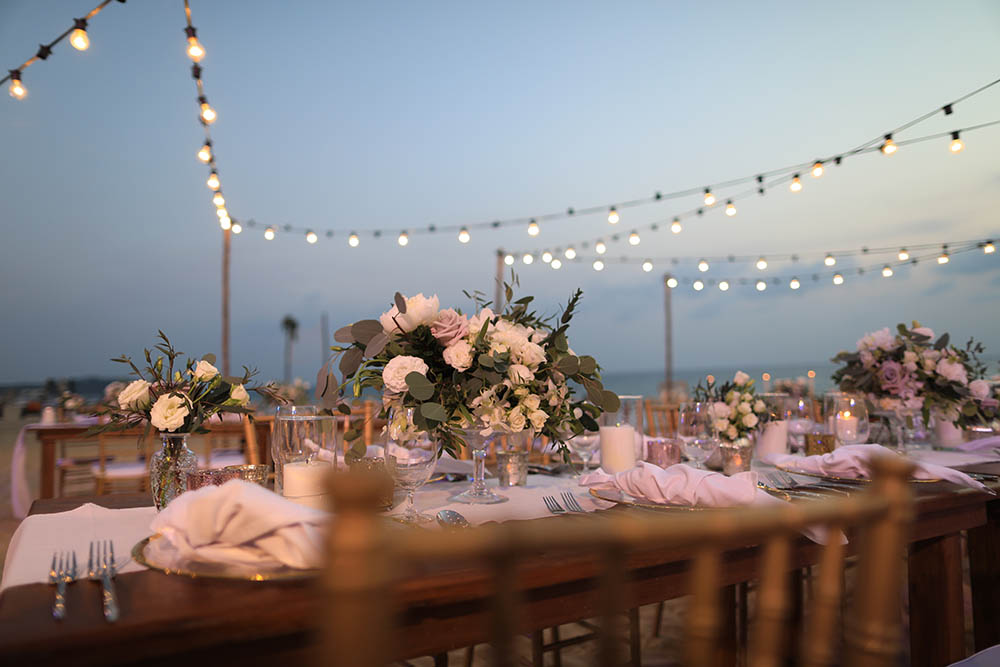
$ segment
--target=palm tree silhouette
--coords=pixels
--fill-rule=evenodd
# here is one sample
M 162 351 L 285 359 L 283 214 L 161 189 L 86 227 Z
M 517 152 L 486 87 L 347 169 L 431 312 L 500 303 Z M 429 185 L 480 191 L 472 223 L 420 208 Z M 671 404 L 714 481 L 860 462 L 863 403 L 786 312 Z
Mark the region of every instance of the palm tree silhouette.
M 284 374 L 284 383 L 289 384 L 292 378 L 292 344 L 297 338 L 297 332 L 299 324 L 295 318 L 290 315 L 286 315 L 281 322 L 281 328 L 285 335 Z

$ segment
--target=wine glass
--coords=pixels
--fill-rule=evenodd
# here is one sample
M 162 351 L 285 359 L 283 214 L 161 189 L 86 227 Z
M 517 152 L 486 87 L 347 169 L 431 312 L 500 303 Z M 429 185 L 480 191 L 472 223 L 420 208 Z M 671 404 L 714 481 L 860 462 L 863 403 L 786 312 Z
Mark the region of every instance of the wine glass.
M 713 426 L 712 413 L 712 403 L 704 401 L 682 403 L 679 410 L 678 427 L 678 436 L 684 444 L 684 452 L 697 468 L 704 468 L 704 464 L 720 444 Z
M 804 437 L 806 433 L 810 433 L 814 427 L 813 410 L 813 403 L 811 398 L 807 396 L 793 398 L 789 404 L 789 424 L 788 428 L 791 441 L 795 448 L 800 450 L 804 448 Z
M 824 402 L 826 409 L 825 415 L 831 431 L 842 444 L 859 444 L 868 442 L 870 431 L 870 423 L 865 397 L 859 394 L 839 392 L 825 396 Z
M 414 502 L 415 492 L 429 480 L 436 465 L 441 444 L 425 431 L 418 430 L 413 421 L 415 408 L 405 408 L 391 415 L 385 451 L 386 465 L 397 486 L 407 493 L 406 507 L 403 513 L 395 518 L 402 523 L 417 524 L 433 521 L 433 517 L 417 511 Z
M 593 433 L 583 433 L 568 440 L 566 443 L 570 450 L 582 460 L 583 465 L 581 473 L 577 477 L 581 477 L 589 472 L 590 462 L 594 454 L 597 450 L 600 444 L 600 435 Z

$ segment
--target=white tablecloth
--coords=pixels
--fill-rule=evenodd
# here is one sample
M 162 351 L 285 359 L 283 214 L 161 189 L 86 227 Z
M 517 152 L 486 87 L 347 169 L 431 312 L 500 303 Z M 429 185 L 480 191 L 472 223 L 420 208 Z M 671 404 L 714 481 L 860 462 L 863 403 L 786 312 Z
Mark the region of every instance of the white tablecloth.
M 28 431 L 34 431 L 91 425 L 96 423 L 96 419 L 90 418 L 85 418 L 72 423 L 46 424 L 37 423 L 24 426 L 19 432 L 12 455 L 11 468 L 11 494 L 12 512 L 15 517 L 21 519 L 27 516 L 32 500 L 26 469 L 26 450 L 25 439 Z

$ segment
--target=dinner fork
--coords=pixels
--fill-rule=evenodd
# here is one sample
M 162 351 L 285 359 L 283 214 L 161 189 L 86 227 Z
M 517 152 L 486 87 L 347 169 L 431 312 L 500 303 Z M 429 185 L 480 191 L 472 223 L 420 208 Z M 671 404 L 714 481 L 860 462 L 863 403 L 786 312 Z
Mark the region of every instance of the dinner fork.
M 102 600 L 103 613 L 107 622 L 112 623 L 119 619 L 119 606 L 113 580 L 115 573 L 113 542 L 109 541 L 91 541 L 88 562 L 88 579 L 101 582 L 103 595 Z
M 547 496 L 543 496 L 543 501 L 550 513 L 555 514 L 561 514 L 567 512 L 558 502 L 554 496 Z
M 574 495 L 572 493 L 563 491 L 561 495 L 564 502 L 569 511 L 573 512 L 584 513 L 586 512 L 578 502 Z
M 67 584 L 75 580 L 77 571 L 77 565 L 75 551 L 71 552 L 54 552 L 49 573 L 49 583 L 56 585 L 55 598 L 52 609 L 52 615 L 57 620 L 65 619 L 66 611 L 65 596 Z

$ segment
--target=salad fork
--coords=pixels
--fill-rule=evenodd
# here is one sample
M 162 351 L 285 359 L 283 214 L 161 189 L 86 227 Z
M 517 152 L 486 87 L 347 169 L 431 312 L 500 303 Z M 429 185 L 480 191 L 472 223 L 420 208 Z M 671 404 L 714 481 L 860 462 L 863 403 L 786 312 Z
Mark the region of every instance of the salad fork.
M 571 492 L 562 492 L 561 495 L 566 507 L 572 512 L 585 513 L 585 511 Z
M 567 512 L 558 502 L 554 496 L 545 495 L 547 496 L 543 496 L 543 501 L 550 513 L 555 514 L 561 514 Z
M 102 600 L 103 613 L 107 622 L 112 623 L 119 619 L 119 606 L 113 580 L 115 573 L 113 543 L 109 541 L 91 541 L 88 561 L 88 579 L 101 582 L 103 595 Z
M 67 585 L 76 579 L 77 565 L 75 551 L 72 552 L 54 552 L 49 573 L 49 583 L 56 585 L 55 598 L 52 609 L 52 615 L 57 620 L 65 619 L 66 611 L 65 595 Z

